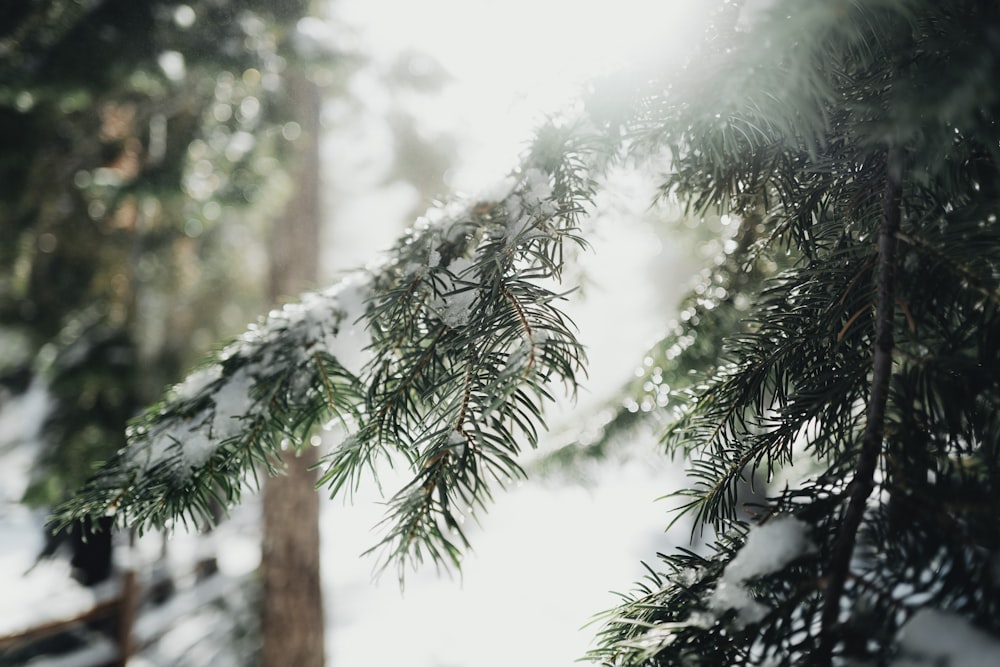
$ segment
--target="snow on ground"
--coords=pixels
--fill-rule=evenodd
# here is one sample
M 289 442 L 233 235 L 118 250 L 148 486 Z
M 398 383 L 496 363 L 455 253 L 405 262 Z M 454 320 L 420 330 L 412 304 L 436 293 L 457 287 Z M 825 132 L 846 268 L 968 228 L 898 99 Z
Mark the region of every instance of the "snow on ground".
M 363 490 L 351 506 L 333 500 L 324 504 L 322 525 L 328 656 L 330 663 L 375 667 L 405 664 L 430 667 L 453 665 L 548 667 L 571 664 L 585 653 L 597 627 L 584 627 L 593 615 L 617 603 L 611 590 L 625 590 L 643 574 L 639 563 L 676 543 L 663 534 L 666 506 L 653 500 L 681 482 L 675 471 L 635 460 L 624 464 L 610 462 L 593 473 L 588 483 L 535 479 L 496 494 L 496 503 L 469 532 L 475 550 L 467 555 L 461 577 L 438 573 L 431 565 L 409 574 L 402 592 L 392 570 L 373 580 L 376 559 L 359 555 L 378 540 L 375 528 L 383 510 L 373 489 Z M 7 511 L 0 522 L 4 547 L 0 570 L 0 634 L 25 628 L 49 619 L 70 617 L 118 590 L 114 583 L 90 592 L 72 582 L 66 560 L 47 561 L 24 576 L 39 546 L 39 513 Z M 159 536 L 149 535 L 135 549 L 119 548 L 119 560 L 128 555 L 148 578 L 164 568 L 179 578 L 183 589 L 193 563 L 208 553 L 217 553 L 222 574 L 208 588 L 235 586 L 260 560 L 256 499 L 251 501 L 207 540 L 179 534 L 170 539 L 167 562 L 155 563 L 160 547 Z M 200 660 L 220 647 L 211 639 L 233 631 L 231 618 L 199 605 L 212 590 L 194 587 L 200 594 L 141 617 L 135 632 L 145 638 L 163 635 L 163 640 L 144 651 L 134 664 L 150 667 L 216 665 L 219 658 Z
M 55 616 L 69 615 L 88 608 L 110 593 L 106 590 L 89 590 L 79 586 L 69 578 L 69 564 L 62 560 L 45 561 L 33 567 L 36 557 L 44 547 L 42 530 L 46 516 L 45 511 L 31 509 L 18 503 L 30 481 L 30 467 L 38 452 L 38 436 L 49 409 L 49 397 L 41 383 L 33 383 L 24 394 L 10 396 L 0 392 L 0 509 L 0 594 L 0 635 L 22 630 Z
M 31 510 L 19 505 L 6 505 L 0 512 L 0 587 L 0 636 L 27 629 L 54 618 L 71 617 L 116 594 L 117 585 L 101 586 L 91 589 L 80 586 L 70 578 L 70 566 L 64 559 L 46 560 L 31 568 L 43 546 L 41 527 L 44 523 L 46 513 Z
M 892 667 L 929 667 L 943 665 L 950 667 L 994 667 L 1000 663 L 1000 642 L 994 637 L 970 624 L 968 620 L 957 614 L 928 608 L 917 611 L 899 631 L 900 657 L 892 663 Z
M 635 461 L 624 465 L 609 464 L 588 484 L 535 480 L 496 495 L 496 503 L 481 520 L 481 530 L 469 530 L 474 551 L 466 556 L 461 577 L 438 576 L 431 567 L 408 575 L 402 593 L 391 570 L 375 582 L 369 580 L 374 560 L 358 557 L 361 547 L 373 545 L 377 537 L 370 530 L 382 513 L 369 496 L 350 508 L 334 503 L 326 507 L 323 520 L 329 663 L 378 667 L 403 664 L 437 667 L 468 665 L 483 667 L 518 665 L 523 667 L 571 665 L 587 651 L 597 627 L 583 627 L 597 614 L 618 602 L 611 590 L 627 590 L 642 574 L 640 562 L 673 545 L 662 531 L 666 522 L 665 507 L 653 500 L 679 481 L 675 472 Z

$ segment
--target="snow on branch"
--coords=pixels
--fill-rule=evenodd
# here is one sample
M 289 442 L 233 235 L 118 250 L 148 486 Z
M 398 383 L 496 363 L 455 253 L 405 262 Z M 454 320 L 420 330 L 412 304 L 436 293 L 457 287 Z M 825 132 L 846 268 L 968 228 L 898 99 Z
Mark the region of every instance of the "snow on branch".
M 376 264 L 273 312 L 206 362 L 129 425 L 127 446 L 108 462 L 56 516 L 62 526 L 82 517 L 114 514 L 120 524 L 140 529 L 211 517 L 213 504 L 231 505 L 239 500 L 242 487 L 263 469 L 275 474 L 278 453 L 284 448 L 304 446 L 313 427 L 333 419 L 344 423 L 350 435 L 326 457 L 322 481 L 335 493 L 354 488 L 382 457 L 403 457 L 412 469 L 414 479 L 391 500 L 384 543 L 388 560 L 417 563 L 429 554 L 436 562 L 458 563 L 461 516 L 485 504 L 491 482 L 500 484 L 522 473 L 514 458 L 523 447 L 536 445 L 549 385 L 560 381 L 572 392 L 585 357 L 571 324 L 556 305 L 563 296 L 551 290 L 561 274 L 565 241 L 585 245 L 575 232 L 594 191 L 588 168 L 596 153 L 577 129 L 555 123 L 538 140 L 519 169 L 490 193 L 435 209 L 416 222 Z
M 245 477 L 254 477 L 260 464 L 273 473 L 279 450 L 291 443 L 301 443 L 314 423 L 336 416 L 346 420 L 353 418 L 362 395 L 358 377 L 343 365 L 357 359 L 357 349 L 365 346 L 353 324 L 362 314 L 372 277 L 359 273 L 324 291 L 305 294 L 300 302 L 275 310 L 181 383 L 168 390 L 164 399 L 132 422 L 127 431 L 129 445 L 112 458 L 62 510 L 62 522 L 89 515 L 116 514 L 120 524 L 143 529 L 148 526 L 160 527 L 174 520 L 208 518 L 214 501 L 226 506 L 238 500 Z
M 766 523 L 756 526 L 749 532 L 745 544 L 728 564 L 709 599 L 709 610 L 720 614 L 733 608 L 738 613 L 734 624 L 741 628 L 747 624 L 760 622 L 766 615 L 768 610 L 766 606 L 752 598 L 746 584 L 748 580 L 779 571 L 795 559 L 816 549 L 809 539 L 807 524 L 791 516 L 783 515 L 772 518 Z

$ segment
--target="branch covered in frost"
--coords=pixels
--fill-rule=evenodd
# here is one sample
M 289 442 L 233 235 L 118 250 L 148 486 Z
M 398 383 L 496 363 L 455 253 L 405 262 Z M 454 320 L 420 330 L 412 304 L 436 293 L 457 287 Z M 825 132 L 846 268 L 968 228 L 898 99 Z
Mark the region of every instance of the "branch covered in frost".
M 246 476 L 256 477 L 259 465 L 274 473 L 278 452 L 290 442 L 301 443 L 316 422 L 332 418 L 355 419 L 363 394 L 358 377 L 339 360 L 357 357 L 358 336 L 352 324 L 362 312 L 371 277 L 358 274 L 324 291 L 305 294 L 302 301 L 274 311 L 217 354 L 215 358 L 166 393 L 165 398 L 131 423 L 127 432 L 129 445 L 103 466 L 76 497 L 61 508 L 60 521 L 114 513 L 120 525 L 143 529 L 148 526 L 160 527 L 175 519 L 185 520 L 211 517 L 213 502 L 226 506 L 238 501 Z
M 460 549 L 466 542 L 461 526 L 463 515 L 484 505 L 492 487 L 522 474 L 515 458 L 524 446 L 534 446 L 543 427 L 542 410 L 553 383 L 563 383 L 572 393 L 585 356 L 570 323 L 557 306 L 562 296 L 557 292 L 566 241 L 583 246 L 575 228 L 593 193 L 588 165 L 601 155 L 583 131 L 555 123 L 544 129 L 520 168 L 490 194 L 435 209 L 406 232 L 379 264 L 275 311 L 182 382 L 128 427 L 129 446 L 112 458 L 59 513 L 60 522 L 114 512 L 120 524 L 141 529 L 210 516 L 213 502 L 229 505 L 239 500 L 242 484 L 263 468 L 272 474 L 281 448 L 303 446 L 313 426 L 337 418 L 351 434 L 327 456 L 322 481 L 334 493 L 355 488 L 363 475 L 375 473 L 377 460 L 403 457 L 414 478 L 390 500 L 383 544 L 385 557 L 402 566 L 429 558 L 457 565 Z

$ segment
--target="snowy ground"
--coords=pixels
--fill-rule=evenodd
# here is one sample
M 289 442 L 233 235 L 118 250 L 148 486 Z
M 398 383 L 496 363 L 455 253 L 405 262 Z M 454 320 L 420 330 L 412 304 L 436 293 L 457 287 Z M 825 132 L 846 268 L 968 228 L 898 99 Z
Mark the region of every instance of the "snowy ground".
M 596 628 L 583 628 L 594 614 L 615 604 L 613 589 L 625 590 L 642 574 L 639 562 L 673 546 L 663 532 L 666 506 L 653 500 L 679 484 L 675 471 L 635 458 L 628 462 L 612 461 L 591 470 L 586 482 L 534 479 L 497 495 L 497 503 L 481 520 L 481 527 L 469 531 L 475 550 L 467 556 L 461 577 L 441 575 L 429 567 L 408 576 L 405 591 L 401 591 L 392 572 L 373 580 L 374 560 L 359 555 L 376 540 L 375 526 L 383 511 L 373 490 L 362 491 L 351 506 L 333 501 L 325 502 L 322 520 L 324 582 L 330 663 L 374 667 L 406 664 L 429 667 L 510 665 L 539 666 L 569 665 L 585 653 Z M 72 583 L 65 560 L 46 561 L 26 575 L 40 542 L 41 514 L 8 504 L 0 516 L 0 538 L 4 543 L 0 571 L 0 635 L 48 620 L 72 616 L 117 591 L 114 583 L 92 592 Z M 191 608 L 181 613 L 174 607 L 142 619 L 148 636 L 168 635 L 134 662 L 141 665 L 220 665 L 216 658 L 200 660 L 215 643 L 206 639 L 231 631 L 226 618 L 208 609 Z M 233 585 L 253 570 L 259 558 L 253 499 L 208 543 L 179 535 L 169 543 L 170 561 L 156 565 L 183 576 L 202 553 L 217 552 L 225 581 L 215 581 L 213 587 Z M 159 552 L 159 538 L 153 535 L 136 550 L 121 549 L 120 554 L 142 564 L 147 578 Z M 83 663 L 43 661 L 36 664 L 51 667 Z M 94 646 L 89 653 L 108 652 L 108 646 Z

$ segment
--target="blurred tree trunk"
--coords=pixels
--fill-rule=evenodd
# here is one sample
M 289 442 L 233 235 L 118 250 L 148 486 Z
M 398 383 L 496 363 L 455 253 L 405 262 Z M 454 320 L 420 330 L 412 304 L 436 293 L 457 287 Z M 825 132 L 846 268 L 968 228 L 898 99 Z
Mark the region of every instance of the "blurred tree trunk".
M 315 489 L 316 474 L 308 468 L 317 461 L 317 449 L 307 444 L 299 457 L 289 450 L 283 457 L 287 475 L 266 479 L 263 496 L 262 574 L 263 578 L 262 667 L 321 667 L 324 662 L 324 628 L 320 571 L 319 529 L 319 496 Z M 270 249 L 270 294 L 273 300 L 287 297 L 315 284 L 318 276 L 319 216 L 319 141 L 320 97 L 318 89 L 302 75 L 288 75 L 289 102 L 297 111 L 302 132 L 297 141 L 299 162 L 296 177 L 296 191 L 273 230 Z

